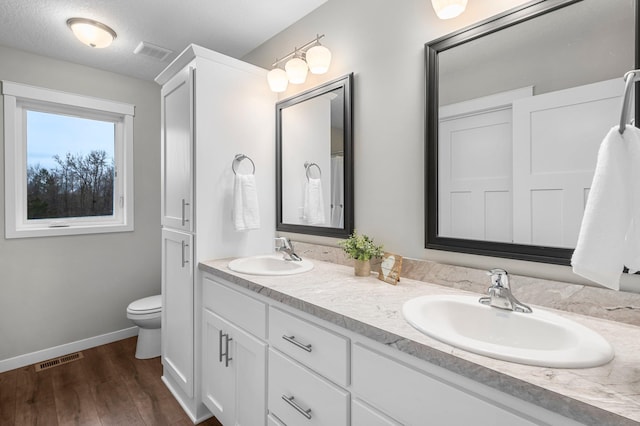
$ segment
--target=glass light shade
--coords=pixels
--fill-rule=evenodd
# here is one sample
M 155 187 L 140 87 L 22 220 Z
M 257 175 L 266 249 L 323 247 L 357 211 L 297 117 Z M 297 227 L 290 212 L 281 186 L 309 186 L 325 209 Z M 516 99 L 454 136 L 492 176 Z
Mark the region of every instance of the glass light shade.
M 434 9 L 437 15 L 441 19 L 450 19 L 456 17 L 464 12 L 467 4 L 467 0 L 431 0 Z
M 308 68 L 307 63 L 303 60 L 299 58 L 294 57 L 287 62 L 285 66 L 286 73 L 290 83 L 295 84 L 301 84 L 305 82 L 307 76 Z
M 268 72 L 267 77 L 268 83 L 271 90 L 276 93 L 283 92 L 287 89 L 288 83 L 287 73 L 283 69 L 279 68 L 275 68 Z
M 309 69 L 312 74 L 323 74 L 327 72 L 331 61 L 331 53 L 329 49 L 321 45 L 317 45 L 307 50 L 306 55 L 306 61 L 308 65 Z
M 76 37 L 85 45 L 96 48 L 104 48 L 109 46 L 117 36 L 114 30 L 99 22 L 81 18 L 72 18 L 67 21 L 67 24 Z

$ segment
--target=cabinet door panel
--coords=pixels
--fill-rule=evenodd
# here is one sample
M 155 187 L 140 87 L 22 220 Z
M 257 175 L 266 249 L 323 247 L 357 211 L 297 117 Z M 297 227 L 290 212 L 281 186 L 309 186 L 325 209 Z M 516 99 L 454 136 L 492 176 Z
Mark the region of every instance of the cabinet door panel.
M 265 425 L 267 412 L 266 407 L 266 362 L 267 344 L 263 342 L 239 328 L 207 309 L 203 309 L 203 357 L 202 361 L 203 381 L 203 396 L 205 404 L 222 424 L 241 426 Z
M 533 426 L 533 423 L 504 409 L 454 387 L 436 378 L 423 373 L 407 365 L 358 344 L 353 347 L 352 371 L 353 393 L 381 411 L 405 424 L 414 425 L 473 424 L 499 426 Z
M 185 71 L 175 77 L 162 88 L 162 192 L 161 197 L 162 225 L 184 231 L 193 231 L 192 223 L 193 215 L 192 189 L 193 161 L 192 117 L 193 111 L 192 85 L 195 71 L 189 73 Z
M 235 417 L 235 406 L 236 384 L 233 369 L 226 365 L 224 354 L 226 345 L 225 338 L 222 334 L 229 333 L 228 324 L 218 316 L 206 309 L 203 312 L 203 337 L 202 346 L 203 354 L 202 361 L 203 387 L 202 391 L 204 403 L 219 421 L 225 425 L 232 425 Z
M 194 390 L 193 381 L 194 347 L 193 330 L 193 320 L 194 316 L 193 299 L 194 292 L 192 258 L 193 236 L 176 231 L 162 230 L 162 238 L 162 326 L 161 330 L 162 338 L 162 360 L 165 374 L 170 374 L 179 385 L 188 397 L 193 397 Z

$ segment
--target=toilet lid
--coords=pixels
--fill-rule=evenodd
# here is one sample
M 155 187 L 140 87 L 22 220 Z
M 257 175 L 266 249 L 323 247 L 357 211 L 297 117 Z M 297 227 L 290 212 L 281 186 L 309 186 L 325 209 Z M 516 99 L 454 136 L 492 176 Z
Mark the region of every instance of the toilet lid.
M 138 313 L 144 313 L 155 312 L 160 311 L 162 306 L 161 295 L 155 295 L 153 296 L 147 297 L 137 300 L 129 304 L 127 311 L 131 312 Z

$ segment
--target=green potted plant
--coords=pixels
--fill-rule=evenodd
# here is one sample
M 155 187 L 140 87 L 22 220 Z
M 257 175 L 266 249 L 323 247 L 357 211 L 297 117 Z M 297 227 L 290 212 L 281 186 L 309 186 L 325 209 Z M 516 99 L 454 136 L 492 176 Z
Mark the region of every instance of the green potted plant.
M 354 266 L 355 276 L 370 276 L 370 260 L 375 257 L 381 257 L 383 253 L 383 246 L 375 244 L 372 238 L 366 235 L 358 235 L 355 229 L 348 239 L 340 242 L 339 244 L 347 255 L 355 261 Z

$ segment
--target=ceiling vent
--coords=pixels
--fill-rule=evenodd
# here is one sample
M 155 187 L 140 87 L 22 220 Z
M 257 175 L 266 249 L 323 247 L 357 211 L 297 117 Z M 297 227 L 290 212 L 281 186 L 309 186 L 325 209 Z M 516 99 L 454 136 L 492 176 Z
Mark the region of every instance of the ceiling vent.
M 169 55 L 173 53 L 173 51 L 147 42 L 140 42 L 135 49 L 133 53 L 149 57 L 159 61 L 165 61 Z

